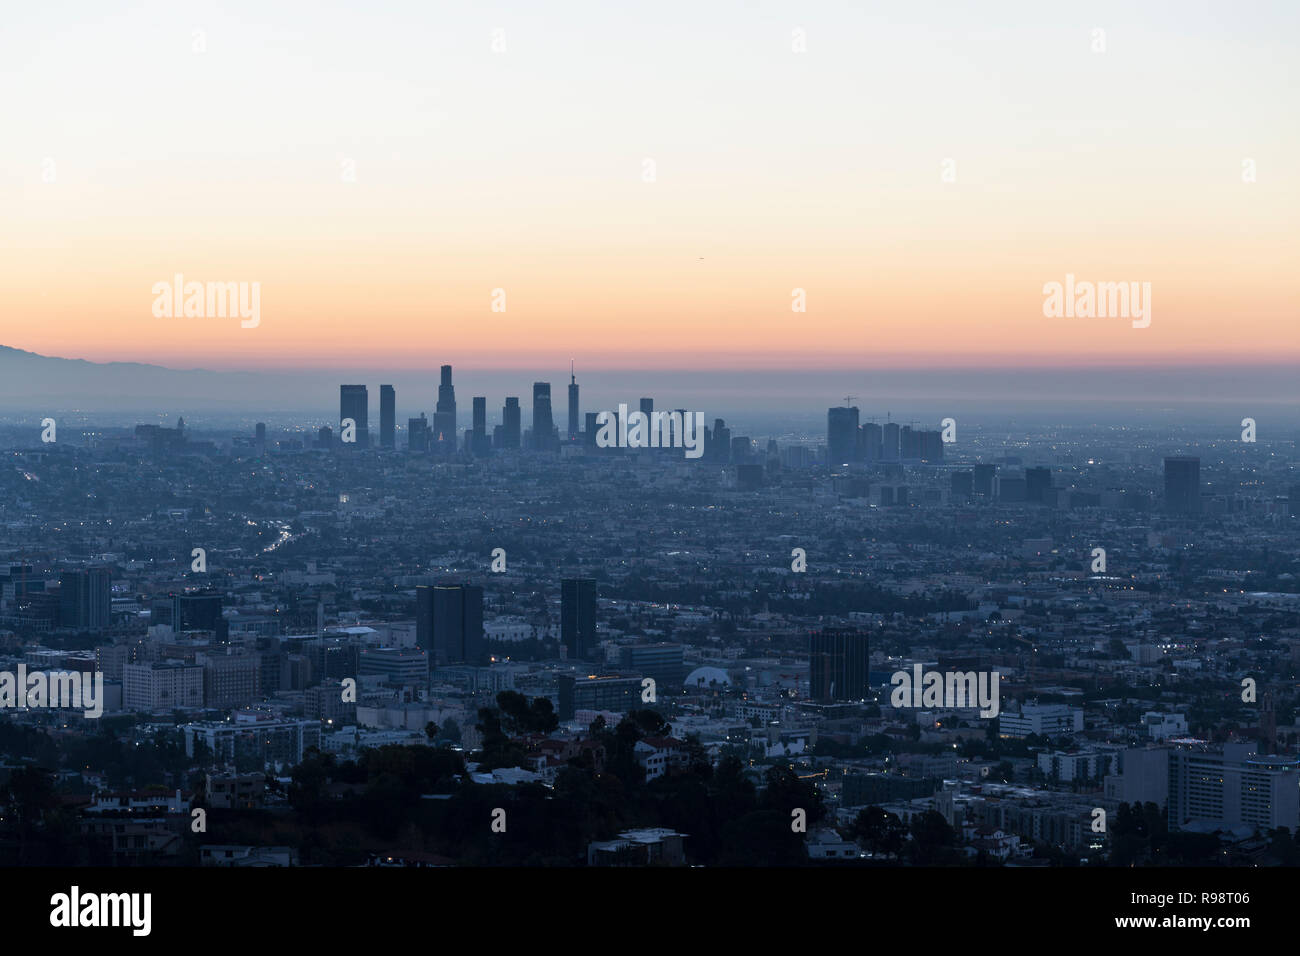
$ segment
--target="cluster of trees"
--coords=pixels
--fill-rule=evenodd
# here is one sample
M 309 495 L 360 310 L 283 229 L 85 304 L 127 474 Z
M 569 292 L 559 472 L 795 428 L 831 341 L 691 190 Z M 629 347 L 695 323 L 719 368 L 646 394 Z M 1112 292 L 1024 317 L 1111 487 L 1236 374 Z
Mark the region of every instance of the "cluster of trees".
M 1216 863 L 1221 841 L 1216 835 L 1169 830 L 1164 811 L 1154 802 L 1136 803 L 1121 804 L 1109 824 L 1111 847 L 1109 862 L 1115 866 L 1150 865 L 1210 865 Z
M 892 860 L 918 865 L 954 865 L 962 862 L 962 857 L 957 847 L 957 833 L 941 814 L 935 811 L 928 811 L 913 818 L 910 825 L 904 824 L 898 816 L 887 812 L 878 806 L 871 806 L 860 811 L 849 831 L 849 836 L 873 853 Z
M 468 776 L 463 755 L 447 747 L 389 746 L 363 752 L 357 760 L 340 762 L 332 755 L 313 752 L 293 771 L 288 797 L 307 833 L 302 840 L 304 862 L 347 863 L 363 856 L 362 843 L 399 842 L 402 849 L 432 853 L 469 865 L 577 865 L 584 861 L 589 842 L 615 838 L 620 831 L 635 827 L 669 827 L 687 835 L 687 852 L 693 862 L 726 865 L 794 865 L 804 862 L 803 835 L 793 829 L 794 810 L 802 810 L 810 827 L 826 816 L 819 791 L 787 766 L 768 767 L 759 788 L 741 759 L 730 754 L 714 768 L 698 738 L 686 737 L 684 767 L 647 783 L 635 750 L 638 740 L 671 734 L 671 727 L 655 709 L 632 711 L 611 728 L 598 718 L 590 728 L 591 747 L 559 771 L 553 789 L 532 783 L 514 787 L 474 784 Z M 514 735 L 551 732 L 559 724 L 548 701 L 503 691 L 495 707 L 481 709 L 479 727 L 484 737 L 479 769 L 516 765 L 523 752 Z M 504 831 L 491 827 L 497 810 L 505 810 Z

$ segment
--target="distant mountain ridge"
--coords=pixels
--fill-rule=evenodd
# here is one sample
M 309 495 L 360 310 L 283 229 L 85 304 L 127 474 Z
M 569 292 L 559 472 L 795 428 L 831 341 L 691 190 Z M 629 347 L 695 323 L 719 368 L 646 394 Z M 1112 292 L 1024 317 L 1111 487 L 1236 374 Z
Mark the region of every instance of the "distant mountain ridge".
M 109 402 L 115 407 L 152 407 L 163 401 L 171 403 L 199 400 L 211 404 L 242 404 L 241 399 L 254 397 L 239 394 L 257 380 L 257 376 L 247 372 L 218 372 L 202 369 L 181 370 L 137 362 L 99 362 L 48 356 L 0 344 L 0 406 L 7 409 L 93 407 Z

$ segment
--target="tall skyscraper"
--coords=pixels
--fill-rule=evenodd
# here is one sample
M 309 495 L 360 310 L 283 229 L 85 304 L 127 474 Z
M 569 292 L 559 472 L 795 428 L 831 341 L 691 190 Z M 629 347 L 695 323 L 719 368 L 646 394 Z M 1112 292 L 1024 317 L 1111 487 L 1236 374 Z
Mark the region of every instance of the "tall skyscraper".
M 545 382 L 534 383 L 533 402 L 532 437 L 534 450 L 548 450 L 552 448 L 555 430 L 552 413 L 550 384 Z
M 503 418 L 501 447 L 505 449 L 519 449 L 521 445 L 521 409 L 518 397 L 507 397 L 503 409 Z
M 1290 517 L 1300 517 L 1300 484 L 1290 486 L 1288 498 L 1288 511 Z
M 454 389 L 452 382 L 452 365 L 443 365 L 441 369 L 441 375 L 433 426 L 434 431 L 433 438 L 437 450 L 449 453 L 455 450 L 457 442 L 456 421 L 457 413 Z
M 381 448 L 395 449 L 395 386 L 380 384 L 380 404 Z
M 639 402 L 639 410 L 645 419 L 643 436 L 650 446 L 657 447 L 661 444 L 657 437 L 651 437 L 653 419 L 654 401 L 652 397 L 642 397 Z
M 881 459 L 887 461 L 897 461 L 900 456 L 900 437 L 901 429 L 897 423 L 889 422 L 883 426 L 882 433 L 883 445 Z
M 482 662 L 484 648 L 483 625 L 483 588 L 478 586 L 464 584 L 457 585 L 417 586 L 416 591 L 416 612 L 417 642 L 435 666 L 462 663 L 478 664 Z
M 568 387 L 568 441 L 576 441 L 579 434 L 579 389 L 574 372 L 573 362 L 571 360 L 571 381 Z
M 976 464 L 973 469 L 973 487 L 974 493 L 992 499 L 994 492 L 994 484 L 997 473 L 997 464 Z
M 860 429 L 863 460 L 869 462 L 879 462 L 883 456 L 883 429 L 879 423 L 869 422 L 862 425 Z
M 107 568 L 89 568 L 60 572 L 59 612 L 61 626 L 86 631 L 107 631 L 111 625 L 111 571 Z
M 858 459 L 859 410 L 857 407 L 830 407 L 827 416 L 827 439 L 828 463 L 832 468 Z
M 412 418 L 408 420 L 408 451 L 423 453 L 429 450 L 430 431 L 427 416 L 422 412 L 418 418 Z
M 713 430 L 706 429 L 705 444 L 705 459 L 717 464 L 726 464 L 730 461 L 731 447 L 731 431 L 725 424 L 723 419 L 719 418 L 715 420 Z
M 1185 456 L 1172 456 L 1164 458 L 1165 509 L 1171 513 L 1184 514 L 1195 514 L 1201 512 L 1199 471 L 1200 463 L 1199 457 Z
M 597 647 L 596 624 L 596 582 L 592 579 L 563 579 L 561 590 L 561 637 L 571 660 L 588 660 Z
M 471 431 L 470 450 L 475 456 L 482 457 L 488 455 L 491 449 L 491 442 L 486 423 L 486 397 L 479 396 L 472 399 L 473 409 L 473 426 Z
M 351 418 L 355 424 L 355 437 L 354 448 L 369 448 L 368 419 L 368 391 L 366 385 L 340 385 L 340 433 L 346 434 L 341 422 Z
M 864 700 L 870 695 L 868 633 L 852 629 L 824 629 L 810 634 L 810 691 L 813 699 L 821 703 Z
M 255 426 L 255 442 L 259 447 L 260 451 L 265 444 L 266 440 L 266 424 L 262 422 L 258 422 Z

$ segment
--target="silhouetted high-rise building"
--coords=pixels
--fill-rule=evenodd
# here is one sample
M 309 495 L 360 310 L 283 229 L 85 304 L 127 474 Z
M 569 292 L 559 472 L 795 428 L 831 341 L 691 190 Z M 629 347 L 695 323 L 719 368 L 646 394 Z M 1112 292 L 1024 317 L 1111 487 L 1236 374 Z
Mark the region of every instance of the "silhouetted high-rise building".
M 909 460 L 920 459 L 918 435 L 910 426 L 904 425 L 899 428 L 899 459 Z
M 836 701 L 856 701 L 866 699 L 870 693 L 868 636 L 866 632 L 850 629 L 824 629 L 810 634 L 810 694 L 815 701 L 825 703 Z
M 333 432 L 331 426 L 322 426 L 318 431 L 316 447 L 322 449 L 330 449 L 333 445 Z
M 452 382 L 452 365 L 442 365 L 441 376 L 433 423 L 433 441 L 437 451 L 449 453 L 454 451 L 457 443 L 456 421 L 457 413 L 454 389 Z
M 470 435 L 470 451 L 476 456 L 482 457 L 488 455 L 491 450 L 491 440 L 487 431 L 486 418 L 486 397 L 474 397 L 472 401 L 473 409 L 473 425 Z
M 926 430 L 918 432 L 918 453 L 921 460 L 933 464 L 942 462 L 944 457 L 944 445 L 941 431 Z
M 212 631 L 220 642 L 226 642 L 228 631 L 228 624 L 223 615 L 223 594 L 213 589 L 175 594 L 172 597 L 172 619 L 171 626 L 176 634 L 189 630 Z
M 380 406 L 381 448 L 395 449 L 395 389 L 393 385 L 381 384 L 380 389 Z
M 1290 517 L 1300 517 L 1300 484 L 1290 486 L 1289 493 L 1288 509 Z
M 1171 456 L 1164 459 L 1165 509 L 1171 513 L 1186 514 L 1195 514 L 1200 512 L 1200 457 L 1182 456 Z
M 340 430 L 343 435 L 347 434 L 342 424 L 345 419 L 352 419 L 355 424 L 355 443 L 350 443 L 359 448 L 369 448 L 368 419 L 368 391 L 366 385 L 340 385 Z
M 536 382 L 533 388 L 533 402 L 532 435 L 533 447 L 537 450 L 550 450 L 553 446 L 555 428 L 552 413 L 550 383 Z
M 265 444 L 266 440 L 266 424 L 262 422 L 258 422 L 255 426 L 255 442 L 259 447 L 259 452 Z
M 976 464 L 973 469 L 973 479 L 974 493 L 992 499 L 994 492 L 994 483 L 997 472 L 997 464 Z
M 111 571 L 107 568 L 90 568 L 60 572 L 59 614 L 61 626 L 86 631 L 103 631 L 111 628 Z
M 881 459 L 887 461 L 897 461 L 900 456 L 900 427 L 897 423 L 889 422 L 882 427 L 882 435 L 883 445 Z
M 501 433 L 502 439 L 500 447 L 506 449 L 519 449 L 521 445 L 521 409 L 518 397 L 507 397 L 503 409 L 503 423 Z
M 579 431 L 579 387 L 577 383 L 573 365 L 571 360 L 571 381 L 568 387 L 568 441 L 573 441 L 577 439 Z
M 859 409 L 855 407 L 829 407 L 827 415 L 827 441 L 828 463 L 832 468 L 859 459 Z
M 561 637 L 571 660 L 588 660 L 597 648 L 596 621 L 597 594 L 595 581 L 590 579 L 563 579 L 561 590 Z
M 619 666 L 628 673 L 655 680 L 657 693 L 680 691 L 687 671 L 684 661 L 684 645 L 672 643 L 646 643 L 621 647 Z
M 705 459 L 716 464 L 726 464 L 730 461 L 731 447 L 731 433 L 723 419 L 719 418 L 715 420 L 713 430 L 706 429 Z
M 883 430 L 880 424 L 872 422 L 862 424 L 860 431 L 861 439 L 862 459 L 867 462 L 875 463 L 880 461 L 883 456 Z
M 412 418 L 408 420 L 408 451 L 424 453 L 429 450 L 430 433 L 428 420 L 423 411 L 418 418 Z
M 436 666 L 461 663 L 482 664 L 484 647 L 483 626 L 483 589 L 477 585 L 456 585 L 417 586 L 416 591 L 416 611 L 417 643 L 429 656 L 430 661 Z
M 1051 469 L 1047 467 L 1032 467 L 1025 470 L 1026 492 L 1026 502 L 1036 504 L 1044 504 L 1051 503 L 1048 499 L 1052 489 L 1052 476 Z

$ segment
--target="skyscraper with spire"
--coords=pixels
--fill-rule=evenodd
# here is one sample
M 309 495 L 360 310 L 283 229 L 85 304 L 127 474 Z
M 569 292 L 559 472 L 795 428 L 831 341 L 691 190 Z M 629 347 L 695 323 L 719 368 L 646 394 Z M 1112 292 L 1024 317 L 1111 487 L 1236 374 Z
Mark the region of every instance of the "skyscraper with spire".
M 568 441 L 575 441 L 579 433 L 579 389 L 574 371 L 574 364 L 571 358 L 571 381 L 568 387 Z
M 441 376 L 434 418 L 434 429 L 433 440 L 437 451 L 450 453 L 455 450 L 457 444 L 456 421 L 456 404 L 454 390 L 452 383 L 452 365 L 442 365 Z

